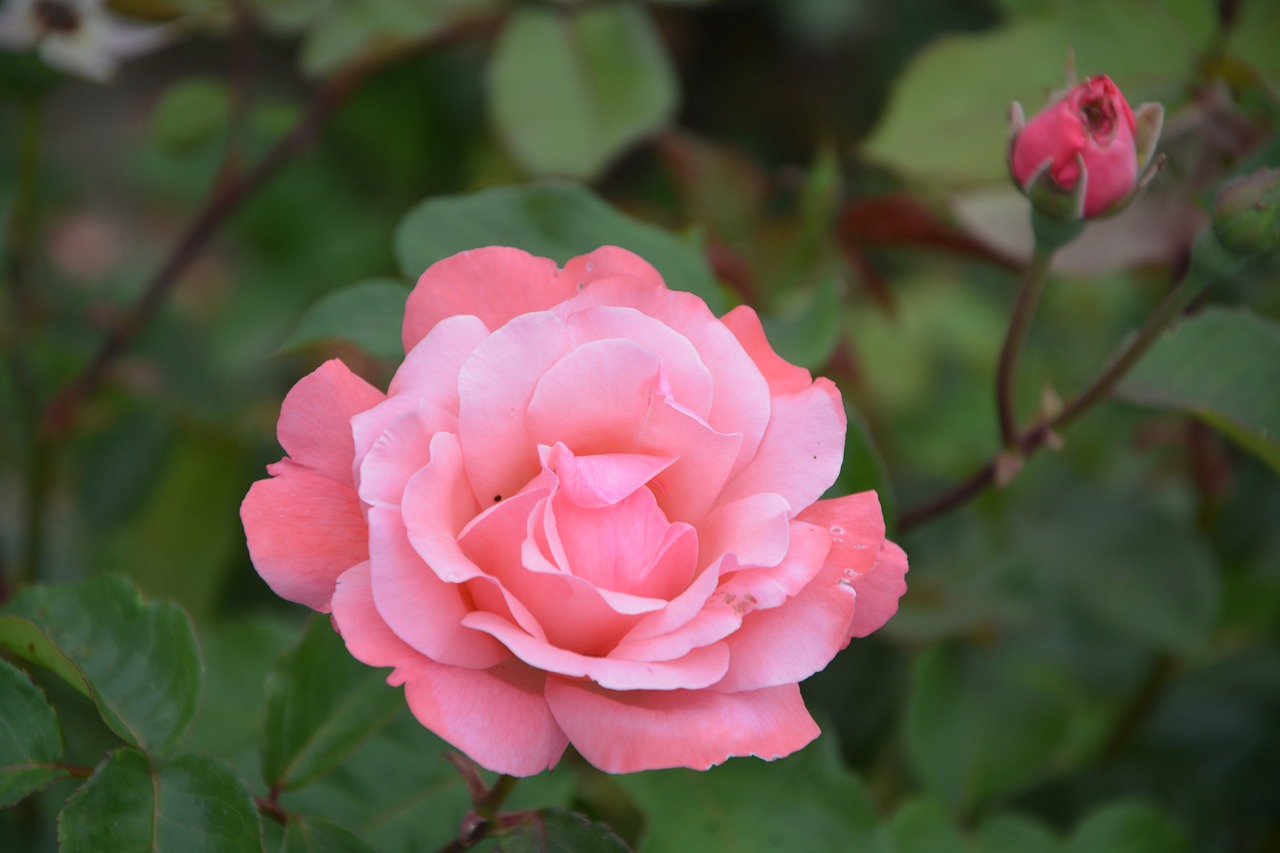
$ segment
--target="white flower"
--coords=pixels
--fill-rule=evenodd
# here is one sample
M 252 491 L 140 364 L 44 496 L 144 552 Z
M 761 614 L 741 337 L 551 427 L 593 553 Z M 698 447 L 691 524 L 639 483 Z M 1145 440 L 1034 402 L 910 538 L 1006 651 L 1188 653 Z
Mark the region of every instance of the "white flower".
M 158 48 L 170 37 L 170 28 L 127 23 L 107 12 L 101 0 L 10 0 L 0 13 L 0 48 L 17 51 L 35 47 L 43 60 L 51 66 L 100 82 L 110 80 L 120 60 Z

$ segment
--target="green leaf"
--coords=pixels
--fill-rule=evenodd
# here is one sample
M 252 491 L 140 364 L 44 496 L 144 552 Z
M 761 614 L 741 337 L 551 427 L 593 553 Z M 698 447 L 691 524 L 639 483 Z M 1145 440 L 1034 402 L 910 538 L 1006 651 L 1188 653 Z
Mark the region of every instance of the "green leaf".
M 389 720 L 403 704 L 401 692 L 386 685 L 384 672 L 366 666 L 353 659 L 327 618 L 312 618 L 296 647 L 286 652 L 266 679 L 266 706 L 262 755 L 263 778 L 275 790 L 301 787 L 330 771 Z
M 65 770 L 53 764 L 62 757 L 64 750 L 63 734 L 57 715 L 41 692 L 22 671 L 0 659 L 0 808 L 9 806 L 57 779 L 67 775 Z
M 665 125 L 674 111 L 677 98 L 676 76 L 648 13 L 636 3 L 585 5 L 568 12 L 529 4 L 518 8 L 508 20 L 496 45 L 489 76 L 489 104 L 495 123 L 517 160 L 532 174 L 591 178 L 628 146 Z
M 934 802 L 921 800 L 912 800 L 904 804 L 881 831 L 877 853 L 968 853 L 968 846 L 955 827 L 946 810 Z
M 441 755 L 450 747 L 418 722 L 404 707 L 389 724 L 362 745 L 334 771 L 304 788 L 283 794 L 282 803 L 291 813 L 322 814 L 352 829 L 379 851 L 435 850 L 457 836 L 460 820 L 470 807 L 470 798 L 461 777 Z M 518 798 L 528 784 L 537 787 L 538 778 L 523 781 L 515 790 Z M 547 805 L 545 798 L 536 805 Z
M 180 608 L 169 602 L 143 602 L 136 589 L 119 577 L 98 577 L 71 585 L 29 587 L 19 592 L 0 612 L 0 645 L 22 658 L 46 666 L 96 703 L 105 723 L 122 738 L 154 754 L 162 754 L 180 739 L 198 708 L 202 686 L 200 658 L 190 620 Z
M 1117 803 L 1106 806 L 1091 814 L 1076 830 L 1068 848 L 1069 853 L 1191 853 L 1191 845 L 1180 827 L 1161 811 L 1151 806 L 1138 803 Z
M 723 296 L 698 248 L 663 230 L 622 213 L 583 186 L 564 182 L 541 182 L 528 185 L 497 187 L 459 196 L 429 198 L 409 211 L 396 230 L 396 253 L 402 274 L 415 281 L 430 264 L 464 250 L 493 245 L 512 246 L 562 263 L 609 243 L 632 251 L 653 265 L 672 289 L 687 290 L 703 298 L 717 315 L 725 310 Z
M 618 785 L 630 793 L 650 819 L 642 846 L 647 853 L 681 853 L 695 849 L 701 853 L 747 853 L 784 849 L 819 853 L 843 853 L 869 844 L 877 823 L 869 794 L 859 779 L 843 767 L 830 735 L 788 758 L 769 763 L 752 758 L 738 758 L 704 772 L 685 770 L 650 771 L 616 778 Z
M 326 819 L 307 816 L 291 816 L 283 836 L 283 844 L 278 848 L 279 853 L 374 853 L 374 849 L 348 830 Z
M 907 712 L 908 743 L 912 757 L 930 791 L 959 814 L 986 799 L 1015 791 L 1045 774 L 1068 728 L 1072 710 L 1057 682 L 1056 674 L 1034 660 L 992 650 L 974 650 L 933 647 L 917 659 L 913 690 Z
M 404 355 L 401 342 L 401 329 L 406 301 L 409 291 L 404 282 L 398 279 L 382 278 L 364 280 L 328 293 L 308 308 L 281 347 L 282 352 L 336 339 L 350 341 L 378 359 L 399 359 Z
M 1049 4 L 1040 14 L 1017 17 L 998 28 L 978 33 L 947 35 L 932 42 L 895 81 L 888 109 L 863 149 L 875 159 L 916 178 L 955 186 L 1007 180 L 1005 157 L 1009 103 L 1020 100 L 1029 116 L 1041 110 L 1047 93 L 1062 86 L 1068 49 L 1073 47 L 1081 74 L 1106 73 L 1114 78 L 1133 104 L 1159 96 L 1166 87 L 1180 82 L 1213 31 L 1212 6 L 1187 0 L 1137 0 L 1121 7 L 1106 0 L 1070 0 Z
M 357 2 L 329 3 L 309 27 L 301 52 L 301 67 L 308 76 L 324 76 L 364 57 L 382 50 L 392 50 L 415 38 L 424 38 L 442 29 L 449 22 L 448 11 L 451 4 L 445 0 L 361 0 Z
M 249 793 L 233 773 L 212 759 L 190 755 L 155 766 L 142 754 L 126 747 L 111 754 L 77 793 L 68 800 L 58 819 L 59 853 L 101 853 L 105 851 L 147 851 L 163 853 L 257 853 L 262 849 L 258 816 Z
M 1212 308 L 1187 319 L 1169 331 L 1151 349 L 1121 386 L 1118 393 L 1131 401 L 1147 405 L 1174 408 L 1193 413 L 1280 471 L 1280 358 L 1280 325 L 1242 309 Z
M 216 608 L 229 573 L 240 568 L 244 545 L 243 529 L 234 520 L 244 495 L 244 481 L 239 463 L 245 452 L 238 442 L 206 430 L 186 428 L 180 431 L 161 459 L 160 471 L 146 492 L 144 502 L 131 516 L 107 530 L 95 556 L 104 572 L 125 575 L 149 595 L 176 603 L 199 621 Z M 208 519 L 207 523 L 192 524 L 192 519 Z
M 263 614 L 211 623 L 203 628 L 200 637 L 206 672 L 206 697 L 184 743 L 189 751 L 216 755 L 230 763 L 244 778 L 253 778 L 259 773 L 260 745 L 265 706 L 264 687 L 267 674 L 278 657 L 297 640 L 299 622 Z
M 175 152 L 191 150 L 213 139 L 222 132 L 229 119 L 230 99 L 226 83 L 217 79 L 200 77 L 179 81 L 164 92 L 151 114 L 150 131 L 153 144 L 164 150 Z
M 838 279 L 823 276 L 809 291 L 798 294 L 790 309 L 775 315 L 762 317 L 761 321 L 770 344 L 779 355 L 788 361 L 807 368 L 818 369 L 826 363 L 839 342 L 844 328 L 841 292 Z
M 983 853 L 1065 853 L 1065 846 L 1050 830 L 1041 824 L 1028 818 L 1010 814 L 997 814 L 983 821 L 977 834 L 977 850 Z
M 501 853 L 628 853 L 629 849 L 606 825 L 591 822 L 588 818 L 565 809 L 552 808 L 526 813 L 522 822 L 516 827 L 499 835 L 494 850 Z
M 1056 496 L 1038 515 L 1019 526 L 1017 536 L 1044 580 L 1052 585 L 1060 605 L 1073 603 L 1114 630 L 1154 648 L 1190 655 L 1205 647 L 1216 623 L 1222 597 L 1221 582 L 1216 556 L 1188 518 L 1156 511 L 1149 503 L 1128 492 Z

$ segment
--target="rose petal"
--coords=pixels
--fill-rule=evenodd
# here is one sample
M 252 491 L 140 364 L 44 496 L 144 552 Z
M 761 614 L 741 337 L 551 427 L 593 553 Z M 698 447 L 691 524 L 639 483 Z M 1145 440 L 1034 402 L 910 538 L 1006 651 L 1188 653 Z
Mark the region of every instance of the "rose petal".
M 352 463 L 354 451 L 351 429 L 352 417 L 375 406 L 385 398 L 380 392 L 348 370 L 341 361 L 335 359 L 326 362 L 295 384 L 283 401 L 277 429 L 278 440 L 293 461 L 339 483 L 352 485 Z
M 456 416 L 458 412 L 459 397 L 457 380 L 462 365 L 473 350 L 489 336 L 490 330 L 481 320 L 473 316 L 462 315 L 448 317 L 438 322 L 420 342 L 407 352 L 405 360 L 397 370 L 389 386 L 388 395 L 415 394 Z
M 766 492 L 752 495 L 719 506 L 697 527 L 701 546 L 700 559 L 704 564 L 720 559 L 728 554 L 733 554 L 739 567 L 776 566 L 787 553 L 789 545 L 790 519 L 790 505 L 782 496 Z
M 905 575 L 908 569 L 907 557 L 901 548 L 886 539 L 873 570 L 859 575 L 853 579 L 853 586 L 858 595 L 851 632 L 853 637 L 865 637 L 881 627 L 897 612 L 899 600 L 906 590 Z
M 256 570 L 277 595 L 327 613 L 338 577 L 346 570 L 368 558 L 367 528 L 355 490 L 285 459 L 272 467 L 275 477 L 253 483 L 241 506 L 241 518 L 246 534 L 249 553 Z
M 470 609 L 458 585 L 444 582 L 425 564 L 409 542 L 400 514 L 394 509 L 374 507 L 369 510 L 370 577 L 376 607 L 390 629 L 405 642 L 429 658 L 440 663 L 476 669 L 488 668 L 510 656 L 505 649 L 491 638 L 463 626 L 462 621 Z
M 757 313 L 750 306 L 740 305 L 731 310 L 722 317 L 722 322 L 734 335 L 760 371 L 768 384 L 770 394 L 775 397 L 804 391 L 814 383 L 808 370 L 790 363 L 776 354 L 766 337 Z
M 485 670 L 466 669 L 427 663 L 409 677 L 405 686 L 409 708 L 422 724 L 490 771 L 515 776 L 532 776 L 555 766 L 569 742 L 551 714 L 543 693 L 545 675 L 514 661 Z
M 829 380 L 820 377 L 809 390 L 773 399 L 773 415 L 755 457 L 726 487 L 719 502 L 723 503 L 760 492 L 773 492 L 781 495 L 789 502 L 793 516 L 814 502 L 834 483 L 843 460 L 846 419 L 839 392 Z
M 674 462 L 675 457 L 617 453 L 577 456 L 562 442 L 557 442 L 554 448 L 539 449 L 542 464 L 557 475 L 560 491 L 580 507 L 599 508 L 616 504 L 651 480 Z
M 571 350 L 564 322 L 553 314 L 544 312 L 517 317 L 488 337 L 472 353 L 459 371 L 459 427 L 467 474 L 475 497 L 482 505 L 493 501 L 496 496 L 509 497 L 540 471 L 536 442 L 526 425 L 526 416 L 535 388 L 546 372 Z M 554 437 L 544 444 L 554 444 L 560 437 Z
M 554 260 L 533 256 L 519 249 L 503 247 L 486 247 L 458 253 L 433 264 L 420 277 L 407 299 L 402 339 L 407 354 L 440 322 L 456 315 L 474 315 L 489 329 L 496 330 L 517 315 L 545 310 L 571 296 L 576 290 L 576 283 L 560 277 Z
M 734 756 L 753 755 L 769 760 L 784 757 L 810 743 L 820 732 L 805 708 L 796 684 L 736 694 L 683 691 L 654 692 L 646 691 L 612 692 L 584 683 L 549 676 L 544 693 L 557 722 L 583 757 L 595 766 L 612 774 L 675 767 L 704 770 Z
M 657 662 L 622 660 L 575 653 L 531 636 L 510 621 L 496 614 L 476 611 L 464 617 L 463 625 L 489 634 L 499 640 L 519 658 L 533 667 L 551 673 L 580 678 L 588 678 L 610 690 L 649 690 L 702 689 L 714 684 L 722 678 L 728 665 L 728 649 L 722 642 L 696 649 L 678 660 Z
M 567 316 L 566 321 L 575 347 L 606 340 L 626 340 L 653 354 L 664 366 L 670 385 L 670 393 L 684 407 L 705 420 L 712 407 L 714 382 L 710 372 L 703 363 L 699 354 L 687 338 L 659 321 L 629 307 L 595 306 Z
M 345 571 L 339 578 L 333 598 L 333 617 L 334 627 L 342 637 L 351 655 L 361 662 L 374 667 L 393 667 L 394 671 L 387 679 L 389 684 L 400 685 L 406 680 L 407 671 L 420 665 L 426 658 L 407 644 L 390 629 L 377 611 L 373 598 L 368 561 Z

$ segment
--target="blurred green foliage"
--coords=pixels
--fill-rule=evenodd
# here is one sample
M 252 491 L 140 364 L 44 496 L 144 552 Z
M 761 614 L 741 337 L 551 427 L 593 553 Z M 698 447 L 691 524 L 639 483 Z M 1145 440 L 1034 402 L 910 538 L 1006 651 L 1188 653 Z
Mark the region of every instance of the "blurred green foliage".
M 180 19 L 188 40 L 128 65 L 109 89 L 60 78 L 29 54 L 0 53 L 0 245 L 5 261 L 0 413 L 0 804 L 0 850 L 434 851 L 454 839 L 471 804 L 466 783 L 380 675 L 348 659 L 327 625 L 275 600 L 250 567 L 236 511 L 247 488 L 280 453 L 273 431 L 284 391 L 321 360 L 337 355 L 376 385 L 395 369 L 404 292 L 426 265 L 463 248 L 500 242 L 563 260 L 608 241 L 629 247 L 716 308 L 753 304 L 781 354 L 840 383 L 851 417 L 845 468 L 833 493 L 875 488 L 912 566 L 900 612 L 880 634 L 854 644 L 803 688 L 827 734 L 805 752 L 772 764 L 740 758 L 705 773 L 663 771 L 609 779 L 571 756 L 554 773 L 520 783 L 508 807 L 530 811 L 493 850 L 823 850 L 886 853 L 1272 853 L 1280 841 L 1280 482 L 1276 477 L 1280 395 L 1280 262 L 1263 258 L 1211 288 L 1110 399 L 1064 430 L 1060 451 L 1031 457 L 1013 481 L 933 517 L 918 512 L 998 450 L 992 374 L 1028 245 L 1025 204 L 1004 182 L 1005 109 L 1016 98 L 1032 113 L 1061 78 L 1069 48 L 1082 74 L 1109 73 L 1133 101 L 1163 101 L 1168 166 L 1145 201 L 1062 254 L 1032 332 L 1015 391 L 1024 424 L 1085 386 L 1179 277 L 1215 189 L 1225 178 L 1280 158 L 1280 6 L 1267 0 L 964 0 L 721 0 L 511 3 L 487 0 L 118 0 L 113 10 L 154 20 Z M 276 175 L 233 208 L 55 442 L 43 432 L 45 408 L 77 377 L 204 206 L 304 120 L 313 95 L 347 100 L 289 150 Z

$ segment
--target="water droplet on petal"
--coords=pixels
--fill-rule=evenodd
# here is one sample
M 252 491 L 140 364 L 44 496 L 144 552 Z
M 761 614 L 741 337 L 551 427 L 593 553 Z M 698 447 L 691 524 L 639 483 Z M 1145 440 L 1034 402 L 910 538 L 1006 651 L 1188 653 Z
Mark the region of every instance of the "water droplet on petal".
M 840 535 L 845 532 L 842 526 L 834 525 L 829 528 L 829 529 L 832 534 L 836 535 Z

